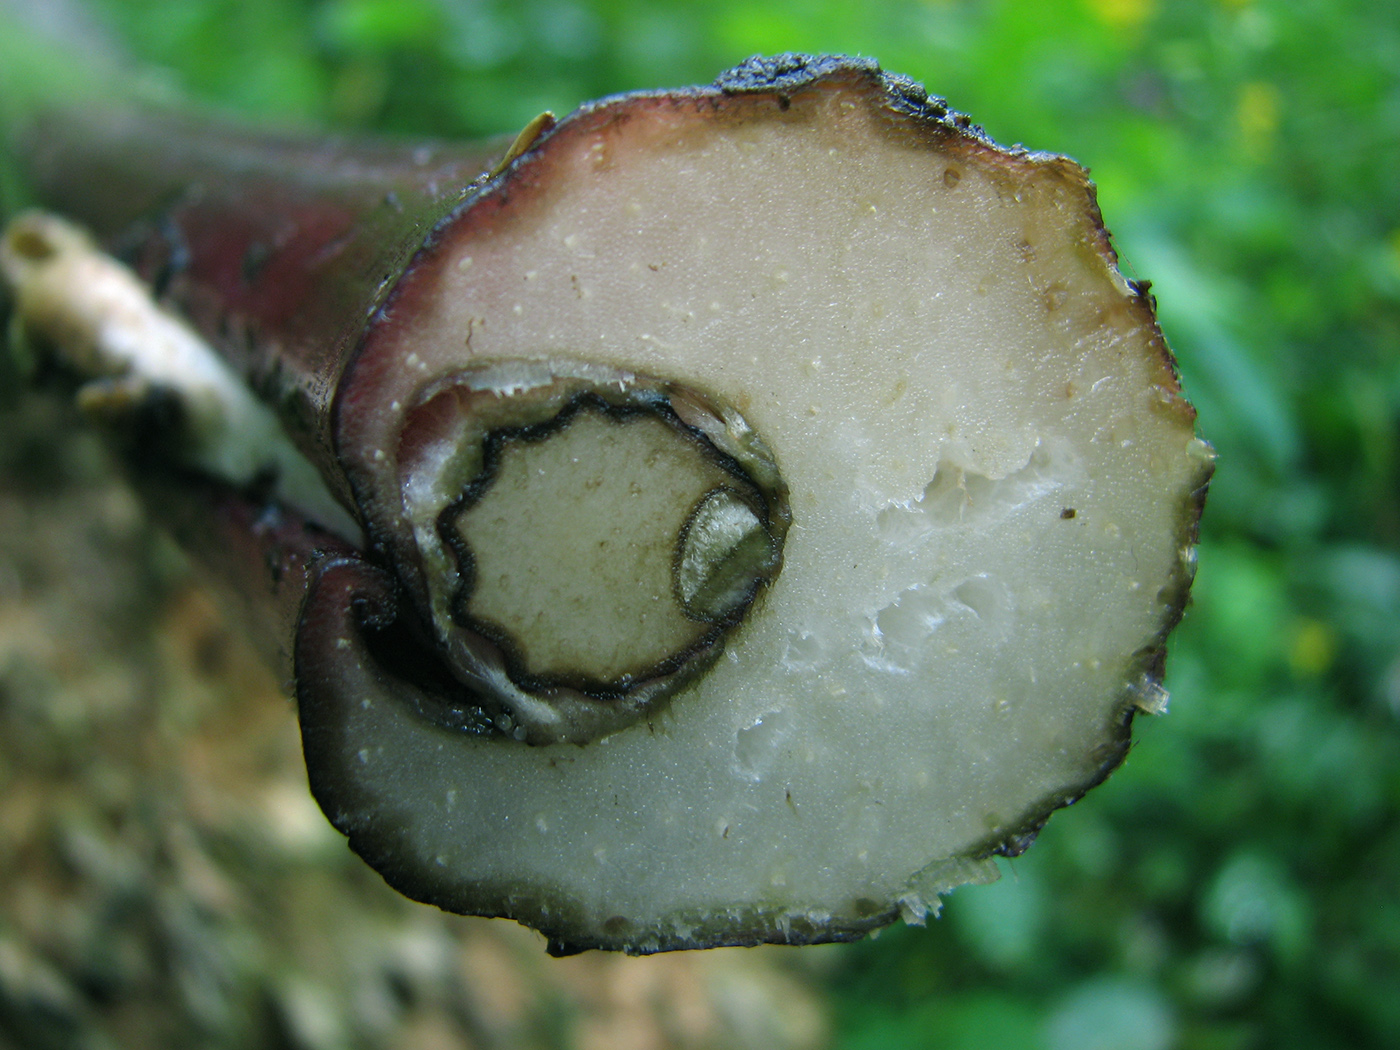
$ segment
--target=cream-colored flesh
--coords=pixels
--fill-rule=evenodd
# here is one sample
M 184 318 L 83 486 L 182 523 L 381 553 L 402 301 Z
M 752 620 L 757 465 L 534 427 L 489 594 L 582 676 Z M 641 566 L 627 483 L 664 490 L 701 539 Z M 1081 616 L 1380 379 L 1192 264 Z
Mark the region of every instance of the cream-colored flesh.
M 421 864 L 451 883 L 493 885 L 602 923 L 620 915 L 653 932 L 631 946 L 682 939 L 697 915 L 766 911 L 838 921 L 901 905 L 915 919 L 947 883 L 945 863 L 1014 830 L 1056 794 L 1073 792 L 1095 779 L 1136 690 L 1149 687 L 1137 658 L 1174 618 L 1190 509 L 1208 462 L 1151 324 L 1101 250 L 1083 192 L 1061 160 L 1013 159 L 958 138 L 949 148 L 890 131 L 890 118 L 833 90 L 799 97 L 791 114 L 716 127 L 679 108 L 610 128 L 550 158 L 546 190 L 458 242 L 440 272 L 435 303 L 395 332 L 420 365 L 393 377 L 390 397 L 411 406 L 422 383 L 478 360 L 586 361 L 672 379 L 735 405 L 771 449 L 792 495 L 782 573 L 757 601 L 715 665 L 652 719 L 586 745 L 542 747 L 454 737 L 385 702 L 356 713 L 364 785 L 401 802 Z M 366 449 L 394 449 L 396 419 L 385 415 L 357 435 Z M 391 462 L 363 465 L 397 498 Z
M 543 441 L 507 444 L 497 476 L 479 501 L 456 517 L 454 527 L 469 545 L 474 561 L 475 585 L 465 606 L 471 616 L 505 632 L 531 675 L 580 676 L 610 684 L 628 675 L 639 676 L 695 644 L 710 626 L 687 617 L 674 591 L 673 568 L 685 524 L 706 494 L 722 485 L 727 476 L 674 429 L 652 416 L 618 421 L 588 411 Z

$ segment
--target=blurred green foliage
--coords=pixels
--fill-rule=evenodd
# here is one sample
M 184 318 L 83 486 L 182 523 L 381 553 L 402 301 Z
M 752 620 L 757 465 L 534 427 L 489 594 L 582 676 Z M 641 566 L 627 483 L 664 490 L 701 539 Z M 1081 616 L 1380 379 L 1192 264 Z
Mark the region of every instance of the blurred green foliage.
M 1069 153 L 1091 167 L 1129 273 L 1151 279 L 1189 392 L 1221 460 L 1205 520 L 1196 603 L 1175 641 L 1170 663 L 1171 717 L 1144 724 L 1124 770 L 1049 827 L 997 886 L 955 892 L 940 923 L 844 949 L 831 983 L 844 1047 L 1096 1049 L 1384 1047 L 1400 1038 L 1400 271 L 1400 5 L 1359 0 L 933 0 L 862 4 L 824 0 L 91 0 L 131 50 L 186 91 L 267 118 L 445 136 L 474 136 L 516 129 L 537 113 L 617 91 L 704 81 L 752 52 L 839 51 L 873 55 L 969 112 L 996 138 Z

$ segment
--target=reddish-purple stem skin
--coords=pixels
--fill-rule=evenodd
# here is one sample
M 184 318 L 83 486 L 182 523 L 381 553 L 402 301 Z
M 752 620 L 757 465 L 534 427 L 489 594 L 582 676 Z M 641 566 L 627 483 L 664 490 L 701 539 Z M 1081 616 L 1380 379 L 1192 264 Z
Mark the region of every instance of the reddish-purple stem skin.
M 308 590 L 329 561 L 363 558 L 349 542 L 311 523 L 296 512 L 205 476 L 138 464 L 133 472 L 139 490 L 163 526 L 225 585 L 224 595 L 233 600 L 232 614 L 241 621 L 270 662 L 289 679 L 293 673 L 293 647 Z
M 504 150 L 500 142 L 479 146 L 395 145 L 259 135 L 227 125 L 141 111 L 47 113 L 30 132 L 25 154 L 31 188 L 41 204 L 81 222 L 127 262 L 239 369 L 278 412 L 291 435 L 344 497 L 330 432 L 332 405 L 342 372 L 372 316 L 428 233 Z

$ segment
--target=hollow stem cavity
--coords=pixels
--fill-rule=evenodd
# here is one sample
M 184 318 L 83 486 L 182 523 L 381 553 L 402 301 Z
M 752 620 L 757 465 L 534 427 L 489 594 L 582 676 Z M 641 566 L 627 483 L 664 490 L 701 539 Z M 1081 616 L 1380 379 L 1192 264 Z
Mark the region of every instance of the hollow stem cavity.
M 455 376 L 426 392 L 405 428 L 398 459 L 405 508 L 425 570 L 422 579 L 431 620 L 463 684 L 474 690 L 501 730 L 532 743 L 583 742 L 635 723 L 708 668 L 759 593 L 778 576 L 789 513 L 780 475 L 769 451 L 736 412 L 697 392 L 658 380 L 567 362 L 502 362 Z

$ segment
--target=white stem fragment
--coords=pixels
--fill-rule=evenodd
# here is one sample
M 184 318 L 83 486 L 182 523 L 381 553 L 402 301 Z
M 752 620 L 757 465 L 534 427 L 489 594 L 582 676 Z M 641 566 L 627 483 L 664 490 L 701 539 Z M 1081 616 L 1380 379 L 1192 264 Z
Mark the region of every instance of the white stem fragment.
M 241 487 L 273 476 L 278 496 L 330 528 L 352 538 L 359 536 L 359 527 L 331 495 L 318 473 L 285 435 L 272 412 L 256 398 L 235 371 L 191 328 L 156 302 L 149 289 L 129 269 L 102 251 L 83 230 L 50 213 L 27 212 L 12 220 L 0 240 L 0 275 L 15 304 L 12 341 L 23 346 L 39 346 L 81 381 L 76 404 L 91 420 L 121 427 L 158 398 L 174 399 L 181 421 L 178 438 L 160 452 L 183 465 L 203 471 Z

